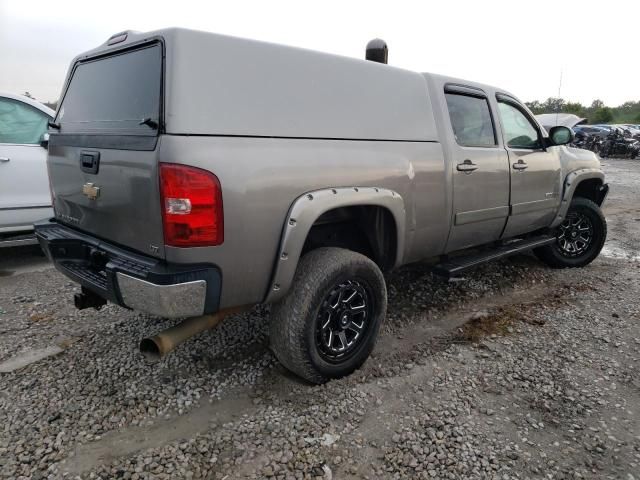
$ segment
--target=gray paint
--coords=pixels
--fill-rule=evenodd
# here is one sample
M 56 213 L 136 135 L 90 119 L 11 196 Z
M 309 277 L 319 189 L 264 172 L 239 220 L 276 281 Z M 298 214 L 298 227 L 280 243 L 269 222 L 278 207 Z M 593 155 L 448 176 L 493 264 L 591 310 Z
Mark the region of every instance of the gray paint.
M 405 226 L 406 214 L 403 198 L 396 192 L 379 187 L 353 187 L 351 188 L 336 188 L 313 191 L 303 195 L 295 201 L 285 220 L 280 247 L 277 256 L 277 260 L 272 281 L 265 302 L 271 302 L 276 301 L 284 296 L 291 285 L 304 243 L 313 224 L 323 213 L 335 208 L 359 205 L 366 205 L 379 206 L 387 209 L 393 216 L 397 231 L 397 250 L 395 254 L 394 266 L 400 266 L 403 262 L 405 238 L 407 234 Z
M 404 200 L 405 212 L 404 250 L 402 256 L 405 262 L 422 258 L 425 251 L 440 251 L 445 245 L 448 226 L 445 204 L 444 160 L 439 143 L 368 141 L 356 141 L 248 138 L 238 137 L 191 137 L 166 135 L 162 140 L 159 153 L 159 161 L 183 163 L 212 170 L 219 179 L 222 187 L 225 218 L 225 244 L 215 247 L 181 248 L 165 247 L 167 261 L 183 263 L 207 261 L 218 265 L 223 273 L 221 308 L 263 301 L 270 289 L 270 283 L 280 247 L 281 236 L 288 214 L 296 200 L 308 192 L 330 188 L 353 187 L 378 187 L 394 191 Z
M 439 75 L 419 74 L 365 61 L 200 32 L 173 29 L 143 34 L 130 34 L 124 46 L 163 36 L 166 50 L 165 108 L 166 134 L 161 135 L 155 152 L 101 150 L 106 168 L 93 178 L 101 189 L 101 197 L 93 204 L 79 193 L 89 177 L 77 168 L 78 148 L 57 146 L 50 156 L 58 217 L 78 215 L 80 229 L 150 255 L 149 246 L 158 246 L 155 256 L 177 263 L 212 263 L 219 267 L 223 276 L 220 308 L 274 300 L 287 292 L 308 227 L 322 212 L 347 204 L 379 205 L 389 209 L 398 226 L 397 264 L 407 263 L 548 226 L 561 213 L 580 179 L 600 172 L 596 155 L 560 146 L 534 151 L 509 150 L 504 144 L 496 98 L 501 89 Z M 217 247 L 180 248 L 163 246 L 157 174 L 157 162 L 180 163 L 210 170 L 219 178 L 223 193 L 225 242 Z M 484 90 L 496 123 L 498 145 L 486 149 L 464 148 L 456 144 L 444 95 L 444 84 L 455 83 Z M 467 158 L 479 166 L 471 173 L 456 170 Z M 565 186 L 563 181 L 574 170 L 591 168 Z M 87 56 L 123 47 L 123 43 L 114 47 L 102 46 Z M 302 218 L 295 230 L 288 227 L 291 215 Z M 522 159 L 529 167 L 519 172 L 512 166 Z
M 498 207 L 471 211 L 467 211 L 456 213 L 455 218 L 455 226 L 484 221 L 488 220 L 505 219 L 509 214 L 509 208 L 507 205 Z
M 258 41 L 178 28 L 142 33 L 130 32 L 125 42 L 112 46 L 104 45 L 77 57 L 74 61 L 98 54 L 115 50 L 153 38 L 163 38 L 166 46 L 165 75 L 165 120 L 167 133 L 195 135 L 232 135 L 278 137 L 371 139 L 436 141 L 437 136 L 424 77 L 418 73 L 368 61 Z
M 125 150 L 85 148 L 55 145 L 50 144 L 48 158 L 51 182 L 55 193 L 54 204 L 55 216 L 60 220 L 112 242 L 130 247 L 143 253 L 160 258 L 164 258 L 164 242 L 159 192 L 157 151 L 131 151 Z M 85 151 L 100 151 L 100 163 L 98 175 L 86 173 L 80 169 L 80 152 Z M 88 182 L 96 184 L 100 189 L 100 196 L 93 201 L 82 194 L 82 186 Z

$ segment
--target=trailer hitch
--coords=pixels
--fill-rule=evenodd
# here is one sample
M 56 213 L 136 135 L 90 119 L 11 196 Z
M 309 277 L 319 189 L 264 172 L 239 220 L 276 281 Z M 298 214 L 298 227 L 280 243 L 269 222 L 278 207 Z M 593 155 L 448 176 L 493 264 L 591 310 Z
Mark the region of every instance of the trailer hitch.
M 74 294 L 74 304 L 77 309 L 80 310 L 86 309 L 91 307 L 97 310 L 100 310 L 102 306 L 106 305 L 107 301 L 105 299 L 84 287 L 81 287 L 81 293 Z

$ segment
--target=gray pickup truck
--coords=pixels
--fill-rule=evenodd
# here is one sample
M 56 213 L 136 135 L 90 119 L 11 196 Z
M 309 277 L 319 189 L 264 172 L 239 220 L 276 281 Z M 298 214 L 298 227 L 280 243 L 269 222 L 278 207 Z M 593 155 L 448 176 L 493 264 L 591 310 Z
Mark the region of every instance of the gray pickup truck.
M 573 132 L 561 126 L 545 131 L 517 98 L 503 89 L 439 75 L 412 72 L 386 65 L 387 49 L 383 41 L 370 42 L 363 60 L 196 31 L 168 29 L 148 33 L 122 32 L 72 61 L 55 121 L 51 123 L 48 164 L 56 217 L 36 227 L 41 247 L 59 270 L 82 286 L 75 298 L 77 308 L 100 307 L 107 301 L 156 316 L 187 319 L 141 343 L 141 351 L 150 356 L 164 354 L 184 339 L 220 321 L 227 314 L 261 303 L 272 304 L 270 331 L 271 348 L 284 366 L 313 383 L 342 376 L 360 367 L 372 350 L 387 307 L 384 272 L 410 262 L 429 261 L 436 273 L 451 277 L 483 262 L 530 249 L 551 267 L 583 267 L 600 253 L 606 237 L 606 223 L 600 209 L 608 189 L 595 154 L 567 147 Z

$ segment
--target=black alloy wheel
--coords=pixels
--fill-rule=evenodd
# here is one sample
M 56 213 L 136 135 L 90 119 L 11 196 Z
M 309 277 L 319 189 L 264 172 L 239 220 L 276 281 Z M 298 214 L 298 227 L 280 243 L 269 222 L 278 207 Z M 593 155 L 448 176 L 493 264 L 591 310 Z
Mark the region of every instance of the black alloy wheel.
M 580 257 L 589 247 L 593 241 L 594 235 L 594 227 L 589 217 L 583 213 L 578 211 L 574 211 L 569 213 L 560 226 L 556 240 L 562 254 L 570 258 Z
M 321 356 L 328 362 L 344 361 L 355 351 L 359 343 L 366 336 L 372 305 L 367 289 L 361 281 L 351 279 L 340 283 L 333 288 L 324 299 L 318 313 L 316 328 L 316 346 Z

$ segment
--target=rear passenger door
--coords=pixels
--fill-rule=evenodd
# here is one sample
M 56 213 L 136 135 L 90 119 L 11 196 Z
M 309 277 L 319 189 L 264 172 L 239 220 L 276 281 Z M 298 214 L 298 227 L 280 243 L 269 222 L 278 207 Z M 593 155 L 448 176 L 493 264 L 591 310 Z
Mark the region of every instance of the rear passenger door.
M 446 248 L 447 252 L 491 242 L 500 238 L 509 212 L 509 164 L 506 150 L 499 144 L 496 127 L 487 96 L 483 91 L 473 87 L 448 84 L 445 88 L 446 103 L 450 120 L 451 131 L 454 141 L 450 142 L 453 189 L 453 211 L 452 226 Z
M 554 217 L 560 204 L 561 168 L 559 153 L 560 147 L 544 147 L 543 132 L 524 107 L 515 98 L 499 93 L 497 99 L 504 143 L 509 156 L 511 167 L 511 213 L 502 238 L 507 238 L 530 232 L 548 226 Z

